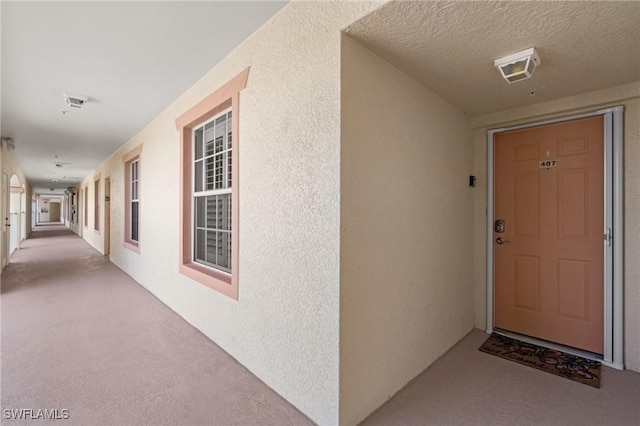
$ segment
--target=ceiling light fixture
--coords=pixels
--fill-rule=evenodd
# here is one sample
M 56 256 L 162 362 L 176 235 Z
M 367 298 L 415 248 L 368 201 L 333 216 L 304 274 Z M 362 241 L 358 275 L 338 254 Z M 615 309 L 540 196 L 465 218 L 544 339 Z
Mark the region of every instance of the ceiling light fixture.
M 77 108 L 82 108 L 84 104 L 88 101 L 88 97 L 86 96 L 64 92 L 64 98 L 66 102 L 70 107 Z M 65 114 L 64 111 L 63 114 Z
M 521 51 L 496 60 L 494 62 L 494 66 L 498 68 L 504 79 L 510 84 L 522 80 L 530 78 L 533 74 L 537 66 L 541 64 L 540 58 L 535 49 L 532 47 Z

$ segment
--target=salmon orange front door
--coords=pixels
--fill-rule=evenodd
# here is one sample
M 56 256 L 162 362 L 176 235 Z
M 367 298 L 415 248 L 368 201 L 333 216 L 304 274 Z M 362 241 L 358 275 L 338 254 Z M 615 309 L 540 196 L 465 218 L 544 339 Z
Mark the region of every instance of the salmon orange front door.
M 602 354 L 604 331 L 603 319 L 604 275 L 604 124 L 602 116 L 495 134 L 494 140 L 494 217 L 496 221 L 493 234 L 494 260 L 494 324 L 498 328 Z

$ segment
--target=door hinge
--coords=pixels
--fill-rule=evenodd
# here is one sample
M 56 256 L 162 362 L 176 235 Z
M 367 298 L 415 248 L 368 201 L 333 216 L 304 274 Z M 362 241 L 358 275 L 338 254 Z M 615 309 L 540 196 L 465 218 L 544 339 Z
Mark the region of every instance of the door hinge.
M 612 238 L 613 238 L 611 230 L 611 228 L 606 228 L 606 231 L 604 235 L 604 239 L 607 245 L 607 247 L 611 247 L 612 243 Z

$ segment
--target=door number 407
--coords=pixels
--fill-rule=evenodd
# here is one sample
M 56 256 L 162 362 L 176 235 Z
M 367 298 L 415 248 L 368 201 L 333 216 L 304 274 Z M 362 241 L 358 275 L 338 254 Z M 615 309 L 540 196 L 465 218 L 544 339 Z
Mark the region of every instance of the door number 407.
M 539 166 L 541 168 L 552 168 L 556 167 L 556 160 L 542 160 L 544 161 L 540 161 Z

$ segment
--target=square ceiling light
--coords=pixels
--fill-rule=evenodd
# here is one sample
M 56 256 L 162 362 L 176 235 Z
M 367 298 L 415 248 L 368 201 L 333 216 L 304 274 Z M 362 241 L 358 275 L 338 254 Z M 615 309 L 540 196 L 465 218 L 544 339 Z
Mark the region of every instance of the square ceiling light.
M 533 47 L 521 51 L 494 61 L 494 65 L 499 69 L 504 79 L 510 84 L 522 80 L 530 78 L 533 74 L 536 67 L 540 65 L 541 61 L 539 56 Z

